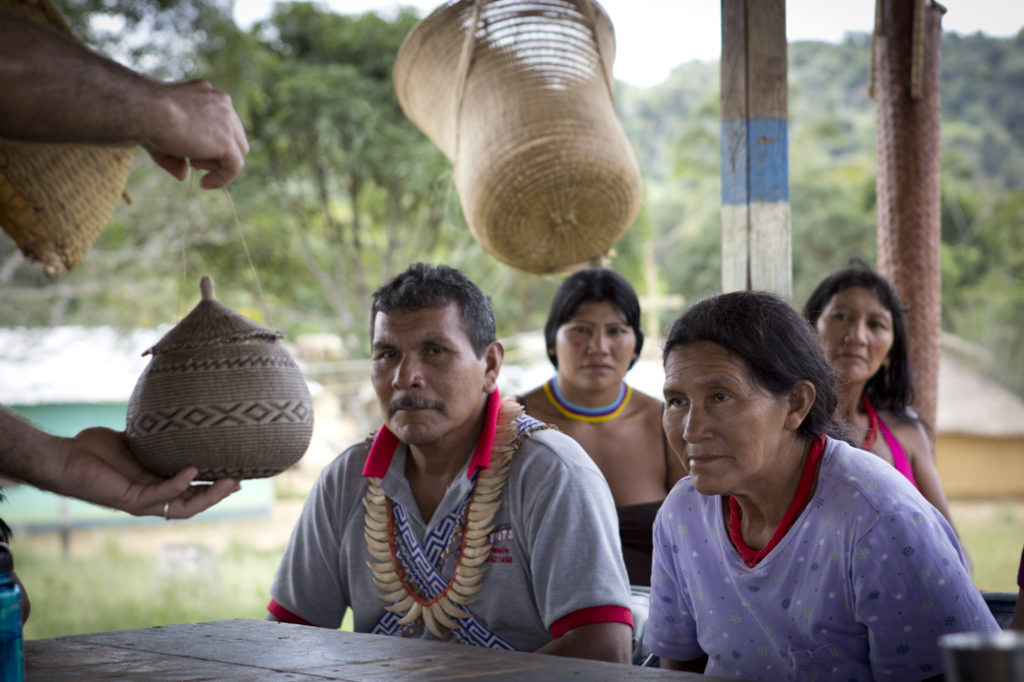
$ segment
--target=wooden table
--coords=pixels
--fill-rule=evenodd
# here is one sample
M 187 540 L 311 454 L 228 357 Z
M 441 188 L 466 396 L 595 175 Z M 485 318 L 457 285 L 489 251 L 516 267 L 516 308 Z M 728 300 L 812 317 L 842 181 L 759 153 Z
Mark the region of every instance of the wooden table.
M 628 680 L 689 680 L 705 682 L 722 679 L 650 668 L 529 653 L 499 651 L 432 641 L 411 640 L 255 620 L 235 619 L 25 641 L 26 678 L 34 682 L 73 680 L 258 680 L 262 681 L 367 680 L 507 680 L 597 682 Z

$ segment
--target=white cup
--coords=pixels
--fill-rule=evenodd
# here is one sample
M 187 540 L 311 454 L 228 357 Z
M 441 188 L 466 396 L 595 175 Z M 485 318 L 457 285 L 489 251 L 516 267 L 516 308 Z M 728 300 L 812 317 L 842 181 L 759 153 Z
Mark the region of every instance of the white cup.
M 945 668 L 945 681 L 950 682 L 1024 682 L 1024 632 L 1008 630 L 993 633 L 965 632 L 944 635 L 939 638 L 939 643 L 942 649 Z

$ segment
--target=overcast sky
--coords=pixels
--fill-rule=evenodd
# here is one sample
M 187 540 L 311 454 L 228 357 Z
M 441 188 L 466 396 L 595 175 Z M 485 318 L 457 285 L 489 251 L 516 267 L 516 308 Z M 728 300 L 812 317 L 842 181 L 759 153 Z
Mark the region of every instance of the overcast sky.
M 674 66 L 689 60 L 717 60 L 720 55 L 720 0 L 599 0 L 612 20 L 616 32 L 617 52 L 614 70 L 616 78 L 642 87 L 662 82 Z M 787 0 L 787 36 L 790 41 L 815 39 L 838 43 L 848 31 L 871 32 L 873 24 L 875 0 Z M 995 36 L 1014 36 L 1024 25 L 1024 0 L 944 0 L 948 11 L 943 18 L 943 30 L 961 33 L 981 32 Z M 324 3 L 337 12 L 354 13 L 374 10 L 386 15 L 393 14 L 400 5 L 416 6 L 423 17 L 442 3 L 438 0 L 330 0 Z M 235 17 L 244 26 L 267 16 L 274 0 L 237 0 Z

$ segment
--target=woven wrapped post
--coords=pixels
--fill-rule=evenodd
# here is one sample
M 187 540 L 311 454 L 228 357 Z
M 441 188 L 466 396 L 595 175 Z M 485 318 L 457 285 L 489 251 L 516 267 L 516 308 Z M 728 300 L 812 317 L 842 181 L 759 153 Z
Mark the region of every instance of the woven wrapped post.
M 451 0 L 431 13 L 410 31 L 397 56 L 394 72 L 395 91 L 403 111 L 453 162 L 455 182 L 467 222 L 476 240 L 497 259 L 526 272 L 550 273 L 602 258 L 629 227 L 640 208 L 641 184 L 638 167 L 617 115 L 613 95 L 614 33 L 604 9 L 591 0 Z
M 76 145 L 57 145 L 26 143 L 0 139 L 0 226 L 15 242 L 27 258 L 38 263 L 51 277 L 57 277 L 76 267 L 111 217 L 124 191 L 135 148 Z M 60 32 L 71 35 L 71 31 L 60 15 L 47 0 L 0 0 L 0 9 L 31 20 L 46 24 Z
M 892 281 L 908 311 L 910 359 L 916 389 L 915 409 L 931 426 L 935 427 L 941 323 L 940 279 L 940 73 L 941 10 L 923 0 L 879 0 L 873 44 L 873 87 L 876 106 L 878 225 L 878 269 Z M 919 97 L 914 97 L 914 86 L 919 87 Z

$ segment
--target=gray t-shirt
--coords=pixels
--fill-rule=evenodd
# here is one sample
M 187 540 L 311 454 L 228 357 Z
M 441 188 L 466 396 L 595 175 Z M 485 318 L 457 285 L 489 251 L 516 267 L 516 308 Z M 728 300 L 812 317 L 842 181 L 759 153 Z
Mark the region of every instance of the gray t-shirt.
M 533 651 L 554 639 L 548 628 L 565 616 L 596 607 L 615 607 L 629 615 L 630 591 L 620 548 L 614 502 L 604 476 L 576 441 L 556 430 L 540 430 L 523 439 L 511 463 L 508 478 L 489 539 L 492 549 L 482 588 L 468 608 L 486 628 L 519 650 Z M 355 632 L 370 632 L 386 612 L 367 562 L 375 561 L 368 553 L 364 536 L 364 508 L 361 502 L 367 486 L 362 472 L 371 443 L 365 442 L 351 446 L 323 470 L 308 496 L 272 585 L 271 596 L 278 605 L 317 626 L 338 628 L 347 608 L 353 608 Z M 408 446 L 399 444 L 380 486 L 395 505 L 402 507 L 409 527 L 421 544 L 464 503 L 473 486 L 466 473 L 471 453 L 466 454 L 467 462 L 453 480 L 428 524 L 423 521 L 404 475 Z M 451 577 L 456 561 L 450 555 L 441 568 L 442 576 Z M 434 638 L 424 627 L 417 637 Z

